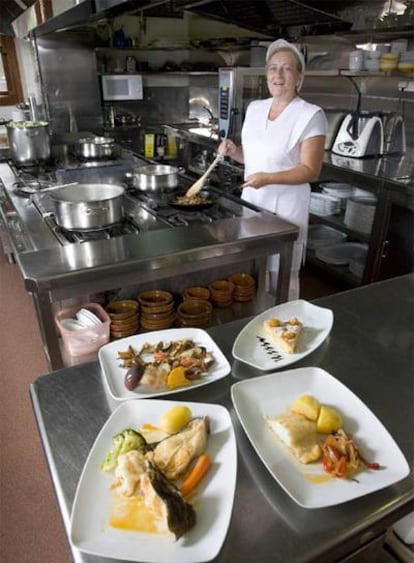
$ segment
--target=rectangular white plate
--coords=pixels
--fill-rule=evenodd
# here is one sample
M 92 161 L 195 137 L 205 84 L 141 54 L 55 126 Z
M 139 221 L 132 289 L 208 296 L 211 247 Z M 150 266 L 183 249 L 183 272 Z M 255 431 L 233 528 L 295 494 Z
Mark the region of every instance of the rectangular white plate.
M 327 337 L 331 330 L 333 323 L 333 312 L 329 309 L 320 307 L 303 300 L 296 300 L 279 305 L 269 309 L 257 316 L 241 330 L 233 345 L 232 353 L 234 358 L 263 371 L 278 369 L 293 364 L 314 351 Z M 291 354 L 286 353 L 277 349 L 275 344 L 270 341 L 263 328 L 263 320 L 275 318 L 285 321 L 293 317 L 297 317 L 304 325 L 298 344 L 296 352 Z
M 241 381 L 232 386 L 231 393 L 233 403 L 241 423 L 254 448 L 271 474 L 290 497 L 304 508 L 317 508 L 343 503 L 384 488 L 405 478 L 409 472 L 409 466 L 403 454 L 387 430 L 373 413 L 365 406 L 363 402 L 344 385 L 327 372 L 317 367 L 308 367 L 289 370 Z M 297 460 L 269 429 L 264 416 L 275 416 L 286 412 L 293 400 L 303 394 L 312 394 L 322 403 L 328 404 L 338 409 L 342 416 L 344 429 L 352 435 L 359 446 L 362 454 L 368 461 L 377 462 L 383 467 L 379 470 L 366 470 L 357 474 L 358 483 L 351 480 L 324 478 L 326 475 L 320 462 L 304 465 Z
M 95 555 L 130 561 L 143 561 L 151 563 L 199 563 L 209 561 L 217 556 L 225 539 L 232 514 L 237 468 L 237 454 L 235 436 L 229 412 L 220 405 L 188 402 L 182 403 L 171 401 L 150 399 L 145 401 L 125 401 L 114 411 L 101 430 L 89 454 L 77 487 L 71 518 L 70 539 L 73 545 L 81 551 Z M 200 487 L 200 492 L 195 507 L 197 515 L 197 524 L 176 542 L 172 535 L 147 534 L 115 529 L 109 526 L 110 506 L 110 486 L 113 480 L 113 475 L 100 471 L 100 465 L 112 445 L 112 437 L 127 427 L 137 428 L 143 423 L 158 424 L 162 414 L 176 404 L 184 404 L 190 408 L 194 417 L 208 416 L 210 420 L 210 433 L 207 450 L 212 459 L 212 466 Z
M 177 328 L 150 332 L 132 336 L 112 342 L 103 346 L 99 351 L 98 357 L 106 384 L 110 395 L 116 400 L 120 400 L 148 398 L 165 395 L 171 393 L 188 391 L 197 387 L 209 384 L 226 376 L 230 373 L 231 367 L 221 350 L 207 332 L 198 328 Z M 194 381 L 191 386 L 169 390 L 155 390 L 145 385 L 139 385 L 134 391 L 129 391 L 125 386 L 124 381 L 127 369 L 121 367 L 121 362 L 118 358 L 118 352 L 127 350 L 130 345 L 138 351 L 144 343 L 152 344 L 161 341 L 175 341 L 182 339 L 192 339 L 197 345 L 204 346 L 208 352 L 213 354 L 215 361 L 207 373 L 199 380 Z

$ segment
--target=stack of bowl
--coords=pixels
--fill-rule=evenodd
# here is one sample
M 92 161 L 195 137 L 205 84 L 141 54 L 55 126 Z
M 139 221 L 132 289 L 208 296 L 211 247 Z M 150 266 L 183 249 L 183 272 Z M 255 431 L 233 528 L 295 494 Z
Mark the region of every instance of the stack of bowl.
M 135 300 L 130 299 L 126 300 L 120 300 L 109 303 L 106 307 L 106 311 L 111 319 L 110 330 L 110 336 L 112 340 L 127 337 L 136 334 L 139 328 L 139 303 Z
M 209 301 L 201 299 L 195 299 L 187 298 L 177 307 L 177 317 L 176 324 L 180 327 L 202 327 L 207 325 L 210 323 L 213 309 L 212 305 Z
M 183 295 L 183 299 L 199 299 L 207 301 L 210 299 L 210 292 L 208 288 L 199 286 L 192 286 L 194 287 L 189 287 L 184 290 Z
M 251 301 L 254 297 L 256 290 L 256 282 L 254 278 L 250 274 L 246 273 L 234 273 L 227 279 L 234 284 L 233 300 L 237 302 L 244 302 Z
M 216 280 L 209 284 L 209 287 L 211 298 L 213 305 L 219 308 L 223 308 L 229 306 L 233 303 L 233 299 L 234 285 L 231 281 L 222 279 L 224 280 Z
M 140 323 L 142 328 L 146 330 L 160 330 L 170 328 L 174 322 L 175 318 L 174 303 L 173 296 L 170 292 L 161 290 L 151 290 L 143 292 L 138 295 L 138 300 L 140 305 L 141 313 Z

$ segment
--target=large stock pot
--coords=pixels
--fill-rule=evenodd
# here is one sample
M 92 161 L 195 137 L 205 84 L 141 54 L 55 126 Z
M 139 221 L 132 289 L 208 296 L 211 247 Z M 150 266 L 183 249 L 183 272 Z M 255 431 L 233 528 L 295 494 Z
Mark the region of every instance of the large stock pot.
M 79 184 L 55 188 L 50 195 L 54 203 L 55 209 L 55 218 L 58 225 L 69 230 L 95 230 L 102 229 L 118 222 L 122 219 L 124 214 L 123 203 L 124 188 L 120 186 L 112 184 Z
M 35 164 L 47 161 L 51 155 L 50 141 L 48 127 L 48 123 L 43 121 L 9 121 L 6 125 L 10 150 L 12 159 L 17 165 L 28 165 Z

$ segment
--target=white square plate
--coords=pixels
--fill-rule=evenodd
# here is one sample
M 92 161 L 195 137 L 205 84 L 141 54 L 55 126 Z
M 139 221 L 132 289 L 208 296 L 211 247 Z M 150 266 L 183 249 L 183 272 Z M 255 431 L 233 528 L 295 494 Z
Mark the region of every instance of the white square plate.
M 265 311 L 250 321 L 240 332 L 233 345 L 232 353 L 235 358 L 260 370 L 275 370 L 293 364 L 311 353 L 322 344 L 330 332 L 333 325 L 333 312 L 329 309 L 320 307 L 303 300 L 295 300 L 276 306 Z M 270 341 L 263 328 L 263 321 L 267 319 L 276 318 L 287 320 L 292 317 L 297 317 L 304 325 L 295 353 L 289 354 L 278 350 L 274 344 Z
M 115 400 L 150 398 L 167 394 L 187 391 L 197 387 L 209 384 L 226 376 L 230 373 L 231 367 L 225 356 L 207 332 L 198 328 L 177 328 L 150 332 L 132 336 L 114 341 L 101 347 L 98 354 L 100 364 L 109 393 Z M 124 381 L 127 369 L 122 367 L 118 356 L 118 352 L 127 350 L 130 345 L 136 350 L 140 349 L 144 343 L 153 344 L 160 341 L 174 341 L 183 339 L 192 339 L 197 345 L 205 347 L 207 351 L 213 354 L 215 361 L 207 373 L 200 379 L 193 382 L 191 386 L 169 390 L 155 390 L 146 385 L 140 385 L 132 392 L 125 387 Z
M 101 430 L 88 456 L 78 484 L 71 515 L 70 539 L 73 545 L 80 550 L 94 555 L 124 560 L 154 563 L 199 563 L 209 561 L 217 556 L 225 539 L 230 522 L 233 506 L 237 469 L 237 454 L 235 436 L 229 412 L 222 406 L 213 404 L 156 400 L 125 401 L 114 411 Z M 197 524 L 176 542 L 172 534 L 148 534 L 111 528 L 109 524 L 111 495 L 110 488 L 114 475 L 100 471 L 100 466 L 112 444 L 112 437 L 127 427 L 138 428 L 142 423 L 158 424 L 162 414 L 176 404 L 184 404 L 190 408 L 194 417 L 208 416 L 210 420 L 210 432 L 207 450 L 212 459 L 212 466 L 202 483 L 195 507 L 197 518 Z
M 241 381 L 233 385 L 231 389 L 232 400 L 241 423 L 253 446 L 267 468 L 278 483 L 292 499 L 304 508 L 317 508 L 343 503 L 389 486 L 405 478 L 409 472 L 409 466 L 403 454 L 387 430 L 373 413 L 365 406 L 363 402 L 344 385 L 327 372 L 317 367 L 308 367 L 289 370 Z M 381 465 L 381 470 L 366 470 L 358 473 L 357 481 L 329 478 L 324 471 L 320 462 L 305 465 L 299 462 L 277 438 L 268 427 L 265 416 L 275 416 L 286 412 L 293 400 L 303 394 L 312 394 L 322 403 L 328 404 L 338 409 L 342 416 L 344 429 L 352 435 L 359 446 L 362 454 L 368 461 L 377 462 Z

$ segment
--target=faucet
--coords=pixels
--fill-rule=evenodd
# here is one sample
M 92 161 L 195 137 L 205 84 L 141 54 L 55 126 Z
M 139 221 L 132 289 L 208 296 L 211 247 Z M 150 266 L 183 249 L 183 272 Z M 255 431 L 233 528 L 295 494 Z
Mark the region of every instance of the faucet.
M 213 132 L 217 132 L 218 130 L 218 118 L 215 117 L 210 108 L 206 106 L 202 106 L 202 110 L 203 109 L 207 112 L 209 116 L 209 120 L 208 125 L 212 133 Z

